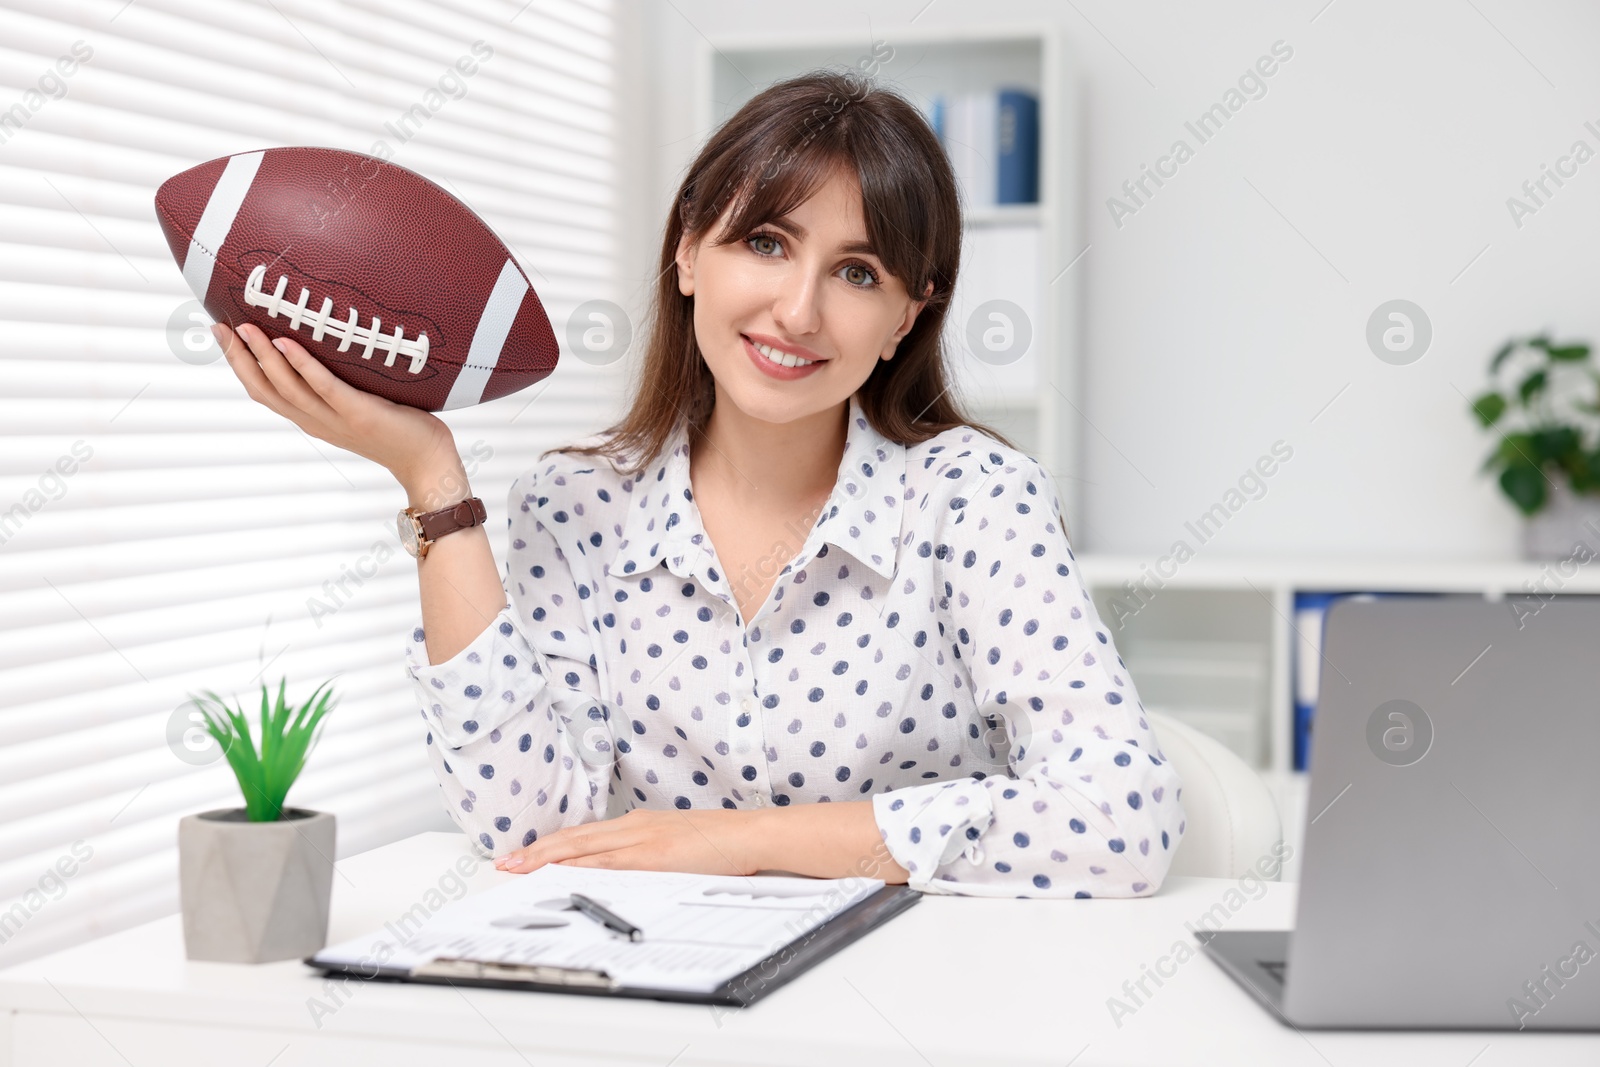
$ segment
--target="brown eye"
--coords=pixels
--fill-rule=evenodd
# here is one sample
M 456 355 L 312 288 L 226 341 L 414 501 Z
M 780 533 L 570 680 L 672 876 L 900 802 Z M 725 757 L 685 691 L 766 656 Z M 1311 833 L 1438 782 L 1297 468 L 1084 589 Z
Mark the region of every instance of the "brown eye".
M 865 266 L 857 264 L 852 264 L 842 269 L 848 272 L 859 272 L 858 280 L 851 280 L 847 277 L 851 284 L 861 288 L 871 288 L 879 281 L 875 272 Z
M 769 254 L 755 247 L 754 242 L 765 241 L 771 242 L 775 245 L 779 242 L 770 234 L 764 233 L 760 233 L 747 238 L 747 244 L 751 244 L 752 248 L 760 254 L 766 255 Z

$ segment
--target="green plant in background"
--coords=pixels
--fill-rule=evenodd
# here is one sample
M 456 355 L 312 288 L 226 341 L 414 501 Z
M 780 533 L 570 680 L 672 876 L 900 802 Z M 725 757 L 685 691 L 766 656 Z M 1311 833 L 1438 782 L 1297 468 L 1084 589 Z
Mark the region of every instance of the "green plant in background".
M 1582 417 L 1568 418 L 1556 410 L 1559 403 L 1590 415 L 1600 415 L 1600 375 L 1589 362 L 1591 350 L 1587 343 L 1556 344 L 1543 334 L 1507 341 L 1492 357 L 1489 369 L 1492 379 L 1514 354 L 1521 354 L 1521 376 L 1509 390 L 1492 389 L 1472 401 L 1472 409 L 1485 429 L 1500 426 L 1500 439 L 1482 467 L 1484 471 L 1498 470 L 1500 488 L 1526 517 L 1537 513 L 1548 501 L 1551 476 L 1564 477 L 1575 494 L 1600 494 L 1600 451 Z
M 281 681 L 274 706 L 269 706 L 269 688 L 264 682 L 261 688 L 261 724 L 259 747 L 252 740 L 248 722 L 242 711 L 229 706 L 215 693 L 206 689 L 204 697 L 189 695 L 205 717 L 207 730 L 222 748 L 244 795 L 248 821 L 271 822 L 281 819 L 286 795 L 302 770 L 309 752 L 320 735 L 318 727 L 337 702 L 332 690 L 318 695 L 332 680 L 320 684 L 303 705 L 292 711 L 285 701 L 286 678 Z

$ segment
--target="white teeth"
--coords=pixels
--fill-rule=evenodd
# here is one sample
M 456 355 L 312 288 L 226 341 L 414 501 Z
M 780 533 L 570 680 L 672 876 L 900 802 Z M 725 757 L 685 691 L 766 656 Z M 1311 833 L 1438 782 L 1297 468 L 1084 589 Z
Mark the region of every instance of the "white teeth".
M 751 341 L 752 346 L 766 358 L 770 361 L 786 367 L 808 366 L 815 362 L 801 359 L 791 354 L 782 353 L 772 347 Z

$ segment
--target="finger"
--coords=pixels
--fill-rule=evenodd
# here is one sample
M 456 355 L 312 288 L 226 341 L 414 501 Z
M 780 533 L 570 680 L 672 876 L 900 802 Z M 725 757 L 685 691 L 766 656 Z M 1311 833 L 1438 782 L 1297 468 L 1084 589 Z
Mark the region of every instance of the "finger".
M 496 860 L 496 867 L 503 870 L 518 871 L 532 870 L 546 863 L 554 862 L 584 854 L 591 849 L 574 835 L 558 831 L 536 843 L 514 851 Z
M 230 367 L 243 384 L 249 397 L 279 414 L 288 417 L 288 403 L 278 394 L 276 389 L 268 379 L 245 341 L 225 326 L 219 326 L 218 339 Z
M 493 863 L 497 869 L 506 870 L 531 869 L 548 861 L 554 847 L 562 847 L 563 835 L 568 834 L 570 828 L 564 828 L 539 839 L 536 843 L 514 849 L 494 857 Z
M 552 858 L 548 855 L 537 856 L 526 850 L 519 850 L 519 852 L 506 855 L 495 861 L 496 869 L 513 873 L 528 873 L 550 863 L 564 864 L 569 857 Z
M 338 420 L 338 416 L 308 384 L 295 367 L 291 365 L 279 343 L 286 347 L 289 342 L 282 338 L 272 339 L 257 327 L 246 323 L 238 328 L 239 335 L 244 338 L 266 376 L 272 383 L 280 396 L 303 412 L 325 422 Z
M 214 338 L 224 354 L 230 361 L 236 356 L 248 353 L 248 347 L 240 337 L 225 323 L 213 323 L 211 327 Z
M 609 869 L 630 869 L 630 864 L 624 861 L 621 849 L 588 855 L 573 857 L 569 859 L 554 861 L 557 865 L 573 867 L 585 867 Z
M 290 365 L 315 394 L 332 411 L 342 415 L 353 397 L 362 392 L 340 379 L 296 340 L 290 337 L 280 337 L 273 341 Z
M 514 851 L 496 860 L 497 868 L 510 871 L 531 870 L 541 865 L 604 852 L 636 843 L 630 837 L 620 837 L 616 826 L 603 823 L 585 825 L 583 832 L 573 832 L 578 828 L 570 827 L 557 831 L 533 844 Z

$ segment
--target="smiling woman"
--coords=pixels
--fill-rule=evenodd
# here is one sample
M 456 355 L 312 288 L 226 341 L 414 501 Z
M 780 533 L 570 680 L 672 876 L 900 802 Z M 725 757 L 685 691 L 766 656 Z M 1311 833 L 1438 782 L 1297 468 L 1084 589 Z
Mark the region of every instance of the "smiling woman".
M 901 96 L 846 75 L 819 71 L 766 88 L 714 133 L 685 174 L 663 236 L 652 327 L 629 412 L 592 441 L 549 451 L 510 487 L 507 581 L 497 588 L 482 525 L 442 540 L 420 560 L 423 617 L 407 649 L 431 759 L 456 822 L 513 871 L 550 864 L 742 874 L 769 869 L 823 877 L 864 875 L 933 892 L 997 896 L 1146 895 L 1160 886 L 1185 824 L 1177 777 L 1160 752 L 1131 680 L 1077 573 L 1051 475 L 997 433 L 967 419 L 952 394 L 940 338 L 960 259 L 961 211 L 949 162 L 921 114 Z M 408 463 L 401 476 L 414 496 L 447 471 Z
M 709 425 L 722 388 L 761 383 L 762 377 L 719 373 L 756 357 L 746 339 L 810 359 L 840 359 L 801 390 L 767 389 L 767 396 L 784 405 L 780 422 L 828 411 L 838 431 L 844 398 L 856 393 L 875 428 L 908 445 L 965 424 L 1005 442 L 998 432 L 970 421 L 953 396 L 939 339 L 960 263 L 962 220 L 955 179 L 936 135 L 912 103 L 851 73 L 819 72 L 777 83 L 755 96 L 711 135 L 681 181 L 663 236 L 649 343 L 645 346 L 634 405 L 595 450 L 620 463 L 656 456 L 680 421 L 697 437 Z M 698 291 L 694 280 L 697 262 L 729 284 Z

